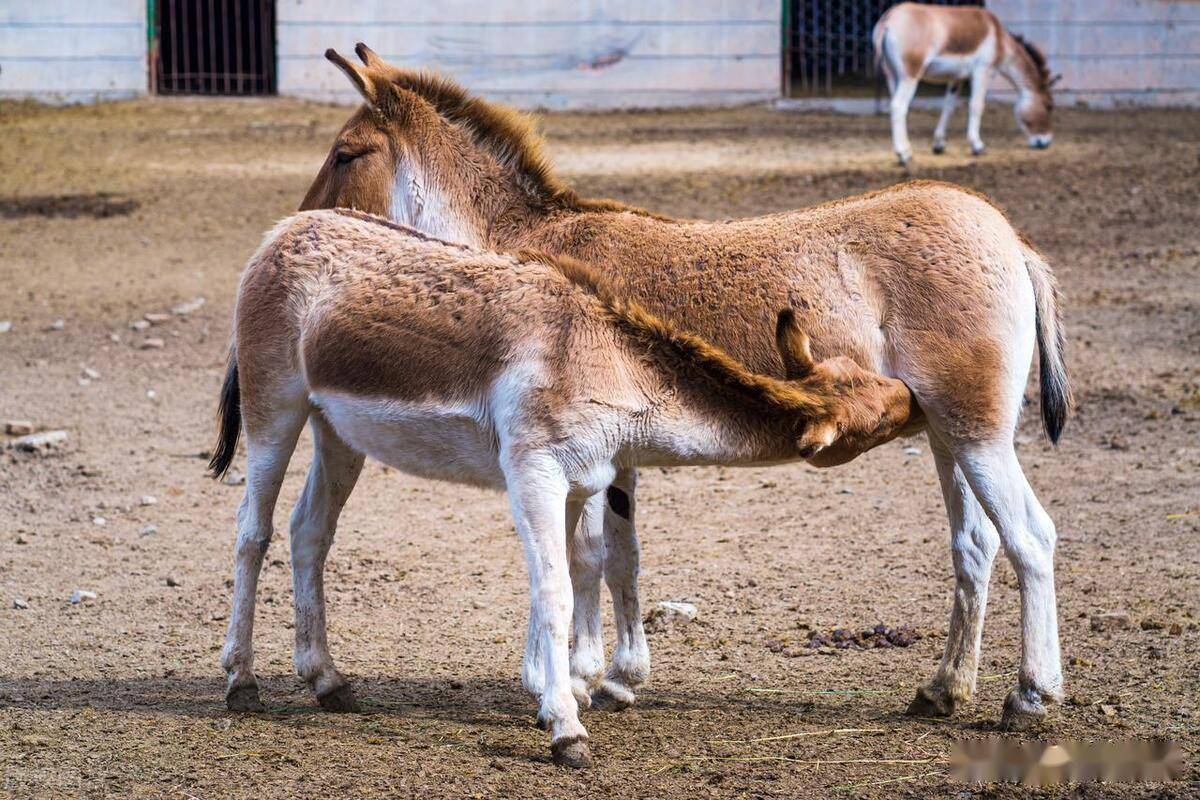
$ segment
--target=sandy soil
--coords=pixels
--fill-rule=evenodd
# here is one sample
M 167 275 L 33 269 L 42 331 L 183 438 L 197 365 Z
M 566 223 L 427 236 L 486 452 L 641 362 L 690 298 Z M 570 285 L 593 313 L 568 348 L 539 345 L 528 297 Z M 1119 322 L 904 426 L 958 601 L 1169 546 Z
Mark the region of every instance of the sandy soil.
M 333 655 L 356 682 L 364 714 L 321 714 L 290 670 L 290 578 L 285 534 L 274 542 L 261 586 L 256 647 L 268 714 L 235 717 L 225 712 L 217 654 L 227 614 L 234 511 L 241 489 L 206 480 L 199 454 L 209 448 L 236 278 L 264 229 L 295 207 L 347 110 L 282 101 L 141 102 L 84 108 L 0 107 L 0 321 L 0 416 L 70 433 L 66 447 L 42 456 L 0 450 L 0 796 L 317 797 L 344 796 L 785 796 L 841 790 L 856 796 L 1021 796 L 1023 789 L 966 787 L 949 781 L 944 761 L 953 738 L 990 733 L 1018 663 L 1017 594 L 1012 570 L 1002 560 L 994 574 L 978 698 L 949 722 L 901 716 L 915 686 L 931 675 L 944 638 L 953 583 L 940 495 L 925 440 L 896 442 L 838 470 L 650 470 L 639 489 L 645 600 L 688 599 L 701 609 L 698 622 L 652 634 L 654 672 L 635 710 L 585 715 L 598 765 L 584 774 L 556 770 L 517 679 L 527 599 L 521 553 L 502 496 L 409 478 L 370 464 L 348 506 L 328 570 Z M 985 122 L 989 154 L 973 160 L 960 136 L 941 159 L 920 152 L 915 174 L 959 182 L 994 196 L 1053 261 L 1069 301 L 1070 359 L 1081 407 L 1059 448 L 1048 447 L 1032 413 L 1019 430 L 1020 459 L 1061 532 L 1057 570 L 1069 703 L 1056 710 L 1045 735 L 1088 739 L 1167 734 L 1184 744 L 1188 779 L 1164 790 L 1180 798 L 1200 791 L 1200 479 L 1200 112 L 1063 113 L 1052 150 L 1025 150 L 1007 110 L 994 109 Z M 556 162 L 580 189 L 681 215 L 724 218 L 793 208 L 901 181 L 890 160 L 884 119 L 750 110 L 544 117 Z M 908 647 L 795 657 L 807 630 L 880 624 L 915 627 L 924 637 Z M 129 322 L 202 295 L 204 308 L 136 333 Z M 276 520 L 281 532 L 308 463 L 307 445 L 295 457 Z M 1091 615 L 1126 612 L 1130 628 L 1093 633 Z M 913 136 L 927 142 L 934 117 L 913 113 Z M 1088 787 L 1079 796 L 1128 796 L 1129 787 Z M 99 596 L 71 606 L 77 587 Z M 147 336 L 164 340 L 163 349 L 140 349 Z

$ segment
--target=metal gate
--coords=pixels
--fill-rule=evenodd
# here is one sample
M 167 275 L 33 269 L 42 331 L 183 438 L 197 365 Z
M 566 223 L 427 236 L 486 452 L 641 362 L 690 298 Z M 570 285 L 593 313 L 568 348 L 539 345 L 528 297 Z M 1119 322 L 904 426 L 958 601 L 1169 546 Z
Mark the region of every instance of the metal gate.
M 150 84 L 158 94 L 262 95 L 276 93 L 275 27 L 276 11 L 274 0 L 149 0 L 151 27 Z
M 873 49 L 871 38 L 873 27 L 887 9 L 897 4 L 896 0 L 783 0 L 784 45 L 783 50 L 783 96 L 870 93 L 876 90 Z M 927 3 L 952 6 L 983 5 L 983 0 L 923 0 Z

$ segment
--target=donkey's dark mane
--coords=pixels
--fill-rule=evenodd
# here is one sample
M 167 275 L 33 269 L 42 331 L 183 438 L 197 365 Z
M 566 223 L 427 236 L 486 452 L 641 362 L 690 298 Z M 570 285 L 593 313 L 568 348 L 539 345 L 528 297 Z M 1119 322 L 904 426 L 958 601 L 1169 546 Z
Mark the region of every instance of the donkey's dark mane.
M 1033 63 L 1037 71 L 1042 88 L 1048 89 L 1050 81 L 1050 72 L 1046 58 L 1039 48 L 1019 34 L 1011 34 L 1012 38 L 1022 47 Z

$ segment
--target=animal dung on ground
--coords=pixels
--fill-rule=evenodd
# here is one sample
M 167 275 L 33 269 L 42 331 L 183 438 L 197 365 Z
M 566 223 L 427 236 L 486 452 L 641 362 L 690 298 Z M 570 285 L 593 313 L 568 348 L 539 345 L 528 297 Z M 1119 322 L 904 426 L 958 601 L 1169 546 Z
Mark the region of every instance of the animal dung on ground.
M 893 628 L 881 623 L 871 628 L 857 632 L 843 628 L 834 629 L 829 633 L 813 630 L 808 633 L 809 639 L 805 646 L 810 649 L 828 648 L 845 649 L 880 649 L 898 647 L 907 647 L 923 637 L 920 633 L 907 626 Z

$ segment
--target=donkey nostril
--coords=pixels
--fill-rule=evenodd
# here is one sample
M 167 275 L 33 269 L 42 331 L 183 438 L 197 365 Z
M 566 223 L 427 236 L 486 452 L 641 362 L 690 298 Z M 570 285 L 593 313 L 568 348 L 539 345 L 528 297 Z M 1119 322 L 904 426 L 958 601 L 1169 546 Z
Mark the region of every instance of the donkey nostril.
M 802 458 L 809 458 L 815 455 L 821 448 L 820 446 L 813 444 L 805 447 L 801 449 L 800 454 Z

